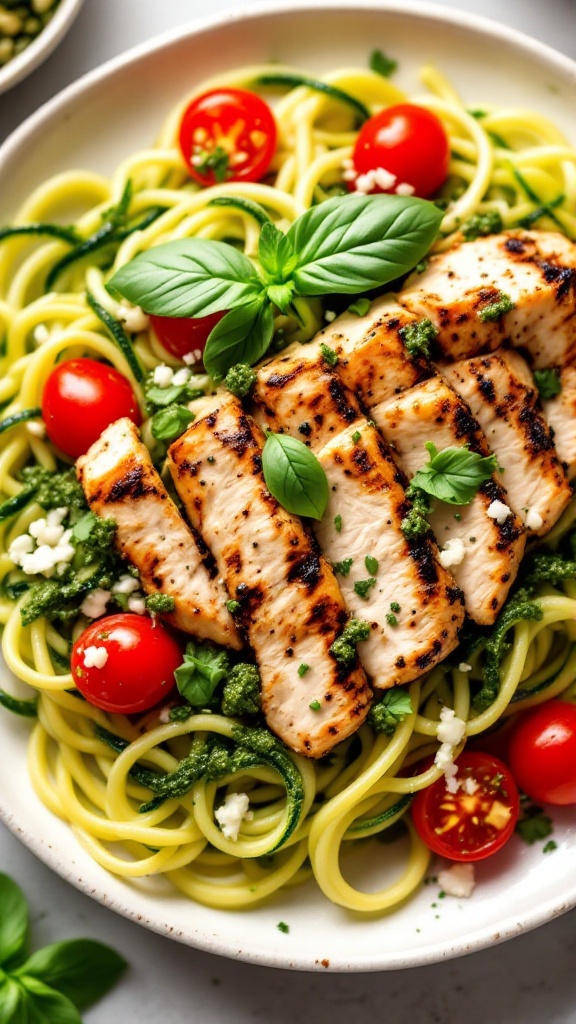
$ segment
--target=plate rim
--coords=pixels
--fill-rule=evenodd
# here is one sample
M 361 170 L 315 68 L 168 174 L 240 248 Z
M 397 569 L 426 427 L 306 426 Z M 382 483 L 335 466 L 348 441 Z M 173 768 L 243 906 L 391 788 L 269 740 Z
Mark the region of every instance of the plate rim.
M 0 147 L 0 174 L 4 164 L 35 129 L 54 116 L 70 102 L 75 102 L 101 82 L 124 68 L 179 41 L 235 23 L 280 17 L 297 12 L 339 11 L 402 14 L 421 22 L 431 20 L 504 42 L 530 56 L 576 83 L 576 61 L 513 27 L 500 24 L 484 16 L 421 0 L 301 0 L 269 0 L 258 6 L 243 4 L 239 9 L 193 19 L 131 47 L 85 73 L 44 103 L 12 132 Z M 375 958 L 358 963 L 342 959 L 327 966 L 325 962 L 262 952 L 253 952 L 233 948 L 223 933 L 217 934 L 206 931 L 196 937 L 175 933 L 169 925 L 146 917 L 107 893 L 104 885 L 100 888 L 78 873 L 73 857 L 69 863 L 42 837 L 30 832 L 15 820 L 13 813 L 0 805 L 0 821 L 43 863 L 70 884 L 105 907 L 157 933 L 207 952 L 270 967 L 310 971 L 323 970 L 345 973 L 354 973 L 404 969 L 432 964 L 471 953 L 532 930 L 576 907 L 576 888 L 562 897 L 551 896 L 534 910 L 509 916 L 505 924 L 480 925 L 473 940 L 440 940 L 415 953 L 387 954 L 385 963 Z

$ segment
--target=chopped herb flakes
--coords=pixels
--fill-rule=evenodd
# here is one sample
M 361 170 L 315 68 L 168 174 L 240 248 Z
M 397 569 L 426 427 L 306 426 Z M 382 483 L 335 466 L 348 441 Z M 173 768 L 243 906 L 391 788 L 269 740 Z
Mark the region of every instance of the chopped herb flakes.
M 523 815 L 516 825 L 516 830 L 525 842 L 530 845 L 549 836 L 553 831 L 553 823 L 549 816 L 544 813 L 541 807 L 533 805 L 523 808 Z
M 308 671 L 310 670 L 311 666 L 305 663 L 301 663 L 298 668 L 298 673 L 299 677 L 301 677 L 305 676 Z
M 284 934 L 288 934 L 289 932 L 289 925 L 282 921 L 280 921 L 277 926 L 278 930 Z
M 386 621 L 389 626 L 394 627 L 398 627 L 398 621 L 395 614 L 390 612 L 386 614 Z
M 391 602 L 390 607 L 391 611 L 397 613 L 401 612 L 401 607 L 399 603 L 397 602 Z
M 558 848 L 557 843 L 553 840 L 549 840 L 544 846 L 542 852 L 547 853 L 552 852 Z
M 389 77 L 397 70 L 398 62 L 388 56 L 380 50 L 374 50 L 371 54 L 369 62 L 370 69 L 376 73 L 384 77 Z
M 372 707 L 367 720 L 376 733 L 384 733 L 390 735 L 394 732 L 399 722 L 403 721 L 404 717 L 413 713 L 410 695 L 403 688 L 397 687 L 385 692 L 380 702 Z
M 310 709 L 316 712 L 320 710 L 321 708 L 321 704 L 317 699 L 309 704 Z
M 350 570 L 354 560 L 353 558 L 347 558 L 339 562 L 335 563 L 333 567 L 335 572 L 341 575 L 345 576 L 349 575 Z
M 226 602 L 226 607 L 230 614 L 234 615 L 240 610 L 241 606 L 239 601 L 232 599 Z
M 343 523 L 341 515 L 336 515 L 334 519 L 334 525 L 336 532 L 340 533 L 341 532 Z
M 353 440 L 354 444 L 358 444 L 359 443 L 361 439 L 361 434 L 358 430 L 353 433 L 352 438 L 352 442 Z
M 547 368 L 533 371 L 534 380 L 541 399 L 546 400 L 552 399 L 561 393 L 562 387 L 559 370 L 553 368 Z
M 378 561 L 375 557 L 368 555 L 365 559 L 365 565 L 367 569 L 371 576 L 375 576 L 378 571 L 379 565 Z
M 483 322 L 492 322 L 497 320 L 502 316 L 515 308 L 515 304 L 509 296 L 503 292 L 499 292 L 497 299 L 480 309 L 478 313 L 479 319 Z
M 377 581 L 374 577 L 368 578 L 368 579 L 356 581 L 354 585 L 354 590 L 356 594 L 365 600 L 368 599 L 370 589 L 375 586 Z
M 331 347 L 324 343 L 321 343 L 320 348 L 321 353 L 324 360 L 330 367 L 335 367 L 338 363 L 339 359 L 337 354 Z

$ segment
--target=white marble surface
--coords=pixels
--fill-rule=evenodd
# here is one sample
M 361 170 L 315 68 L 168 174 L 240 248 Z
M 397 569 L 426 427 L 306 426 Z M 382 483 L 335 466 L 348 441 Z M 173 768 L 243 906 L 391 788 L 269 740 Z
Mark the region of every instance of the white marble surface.
M 288 1024 L 300 1013 L 315 1024 L 355 1024 L 365 1019 L 390 1017 L 398 1024 L 483 1024 L 488 1019 L 493 1024 L 576 1024 L 575 988 L 576 918 L 574 912 L 514 941 L 454 962 L 386 975 L 319 975 L 291 974 L 220 959 L 176 945 L 111 914 L 55 877 L 0 826 L 0 869 L 12 875 L 25 889 L 32 908 L 34 944 L 85 934 L 113 944 L 131 961 L 125 980 L 103 1002 L 85 1014 L 86 1024 L 114 1024 L 121 1021 L 153 1024 L 214 1024 L 248 1024 L 253 1021 Z M 87 0 L 72 31 L 54 55 L 28 79 L 0 98 L 0 141 L 43 101 L 92 67 L 136 43 L 208 12 L 202 0 Z M 445 0 L 443 5 L 484 15 L 516 27 L 576 58 L 576 7 L 573 0 Z M 234 0 L 211 0 L 209 11 L 214 13 L 238 7 Z

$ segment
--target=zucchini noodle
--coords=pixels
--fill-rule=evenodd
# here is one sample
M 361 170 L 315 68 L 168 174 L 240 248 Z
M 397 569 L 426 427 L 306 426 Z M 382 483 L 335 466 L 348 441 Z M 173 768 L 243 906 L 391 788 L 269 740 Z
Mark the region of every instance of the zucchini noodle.
M 184 721 L 162 722 L 156 709 L 139 720 L 105 713 L 78 697 L 66 665 L 71 643 L 88 623 L 80 614 L 72 625 L 57 626 L 41 618 L 26 626 L 21 618 L 23 576 L 9 558 L 8 547 L 43 512 L 19 477 L 23 466 L 37 464 L 53 471 L 60 465 L 49 442 L 34 427 L 47 377 L 60 357 L 88 356 L 109 362 L 127 378 L 144 410 L 143 375 L 160 363 L 180 365 L 145 328 L 125 342 L 105 321 L 119 321 L 119 305 L 104 288 L 112 271 L 156 244 L 187 237 L 232 241 L 250 257 L 256 255 L 261 224 L 269 218 L 283 231 L 312 204 L 343 191 L 343 165 L 352 155 L 359 109 L 373 112 L 407 98 L 393 83 L 372 71 L 348 67 L 325 75 L 321 82 L 354 98 L 350 105 L 310 85 L 281 86 L 302 76 L 294 69 L 273 65 L 242 68 L 204 83 L 192 96 L 216 85 L 241 86 L 274 95 L 280 141 L 265 183 L 226 182 L 201 189 L 188 178 L 175 141 L 188 95 L 168 117 L 155 146 L 127 157 L 109 179 L 85 170 L 62 173 L 34 190 L 16 216 L 12 230 L 0 234 L 0 310 L 2 431 L 0 435 L 0 617 L 4 659 L 9 669 L 38 695 L 38 718 L 31 735 L 28 764 L 35 791 L 49 810 L 69 823 L 79 843 L 106 869 L 129 880 L 161 874 L 187 897 L 215 908 L 247 908 L 281 890 L 314 877 L 326 897 L 346 909 L 368 913 L 386 911 L 408 899 L 427 874 L 430 852 L 414 832 L 408 812 L 412 795 L 442 775 L 436 765 L 411 775 L 415 765 L 438 750 L 436 732 L 443 705 L 465 721 L 468 738 L 498 726 L 508 715 L 561 694 L 576 700 L 576 582 L 539 583 L 534 596 L 540 616 L 510 621 L 497 691 L 486 707 L 478 709 L 474 697 L 485 680 L 487 657 L 484 646 L 468 652 L 469 673 L 447 662 L 409 686 L 413 711 L 389 734 L 376 734 L 367 724 L 318 763 L 286 751 L 272 753 L 246 741 L 244 766 L 215 778 L 196 778 L 178 788 L 180 766 L 213 741 L 233 742 L 240 723 L 218 714 L 193 714 Z M 439 115 L 449 135 L 452 156 L 448 180 L 442 191 L 445 215 L 436 252 L 462 239 L 460 228 L 474 214 L 498 213 L 504 228 L 526 225 L 562 232 L 576 240 L 576 153 L 553 124 L 537 112 L 520 109 L 469 108 L 436 69 L 427 65 L 420 74 L 426 93 L 409 98 Z M 408 827 L 409 847 L 402 873 L 379 892 L 363 892 L 346 880 L 348 858 L 354 847 L 402 821 Z M 308 341 L 323 325 L 321 301 L 297 299 L 297 316 L 278 313 L 274 326 L 289 340 Z M 234 791 L 249 795 L 251 816 L 243 821 L 237 840 L 227 839 L 215 821 L 214 809 Z M 546 540 L 549 551 L 560 549 L 576 522 L 574 501 Z M 149 782 L 169 776 L 175 781 L 172 791 L 154 790 Z M 190 384 L 207 392 L 213 386 L 205 375 L 195 375 Z M 58 227 L 66 209 L 78 211 L 70 225 Z M 114 217 L 125 226 L 113 236 Z

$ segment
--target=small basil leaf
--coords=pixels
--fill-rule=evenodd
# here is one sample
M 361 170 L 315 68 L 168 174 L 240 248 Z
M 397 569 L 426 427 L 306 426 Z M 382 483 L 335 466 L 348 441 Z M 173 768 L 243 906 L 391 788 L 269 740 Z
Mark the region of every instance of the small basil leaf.
M 147 403 L 162 408 L 179 401 L 188 389 L 186 384 L 176 386 L 174 385 L 164 388 L 153 385 L 146 389 L 145 396 Z
M 55 990 L 64 996 L 79 1009 L 83 1009 L 103 996 L 116 982 L 126 967 L 126 961 L 110 947 L 96 941 L 87 939 L 78 939 L 55 943 L 47 946 L 34 953 L 22 966 L 17 973 L 29 987 L 28 979 L 32 978 Z
M 283 284 L 270 285 L 267 290 L 267 295 L 271 302 L 275 305 L 286 315 L 289 313 L 294 294 L 294 283 L 289 281 Z
M 0 873 L 0 966 L 5 968 L 13 965 L 15 961 L 20 962 L 27 955 L 28 939 L 28 906 L 20 887 L 6 875 Z
M 262 455 L 262 463 L 264 478 L 268 489 L 276 499 L 288 512 L 320 520 L 326 508 L 329 492 L 327 479 L 324 470 L 316 457 L 308 447 L 297 439 L 290 436 L 270 433 L 267 438 Z
M 276 227 L 271 221 L 263 225 L 260 236 L 258 253 L 261 264 L 270 281 L 276 284 L 282 284 L 287 280 L 297 264 L 298 258 L 287 236 Z
M 23 976 L 19 978 L 19 983 L 22 987 L 26 1014 L 25 1018 L 26 1024 L 70 1024 L 82 1024 L 81 1018 L 74 1004 L 64 995 L 33 977 Z
M 205 369 L 214 380 L 222 380 L 230 368 L 238 363 L 255 364 L 264 354 L 270 345 L 273 334 L 273 318 L 271 304 L 264 296 L 260 295 L 239 308 L 231 311 L 215 326 L 208 338 L 203 357 Z
M 94 512 L 86 512 L 76 523 L 73 528 L 72 534 L 73 540 L 80 543 L 86 541 L 90 536 L 97 521 Z
M 262 289 L 262 283 L 253 265 L 248 258 L 229 244 L 211 240 L 184 239 L 157 246 L 137 256 L 113 275 L 109 287 L 149 313 L 174 317 L 196 317 L 241 306 L 256 296 Z
M 5 977 L 0 984 L 0 1024 L 28 1024 L 29 1019 L 26 1006 L 26 995 L 22 988 L 12 979 Z
M 159 411 L 152 417 L 151 424 L 151 430 L 152 434 L 157 440 L 166 441 L 171 441 L 180 436 L 186 428 L 195 418 L 193 414 L 185 407 L 177 404 L 173 404 Z
M 465 505 L 471 502 L 482 484 L 489 480 L 494 472 L 498 470 L 498 462 L 495 455 L 484 457 L 466 448 L 449 447 L 439 452 L 432 442 L 426 442 L 426 447 L 430 455 L 430 461 L 416 473 L 411 482 L 411 487 L 418 488 L 448 504 Z
M 217 685 L 227 676 L 230 666 L 230 660 L 228 652 L 224 649 L 208 641 L 191 640 L 187 645 L 183 663 L 175 670 L 174 674 L 179 692 L 191 705 L 201 707 L 208 705 Z
M 298 263 L 292 275 L 299 295 L 318 295 L 330 293 L 354 294 L 380 286 L 405 274 L 417 264 L 427 252 L 436 237 L 443 215 L 434 204 L 420 198 L 383 195 L 354 195 L 328 200 L 308 210 L 293 223 L 287 234 L 298 257 Z

